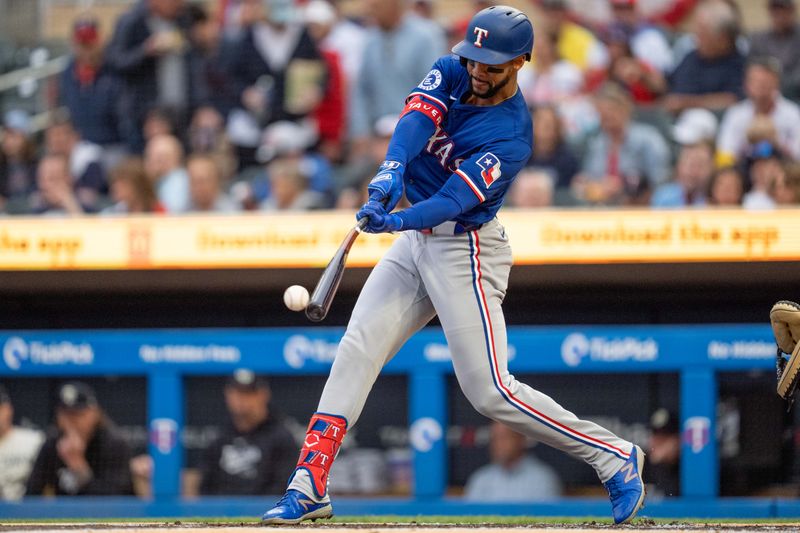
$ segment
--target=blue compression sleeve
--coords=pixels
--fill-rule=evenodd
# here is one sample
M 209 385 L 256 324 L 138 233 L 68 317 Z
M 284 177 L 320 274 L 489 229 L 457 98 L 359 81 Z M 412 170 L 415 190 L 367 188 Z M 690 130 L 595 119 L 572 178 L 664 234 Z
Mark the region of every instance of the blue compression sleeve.
M 461 207 L 454 199 L 444 195 L 440 191 L 431 197 L 412 206 L 396 213 L 401 219 L 403 223 L 401 230 L 418 230 L 432 228 L 444 222 L 452 219 L 461 213 Z
M 429 139 L 436 132 L 436 126 L 429 117 L 420 112 L 410 112 L 402 116 L 396 126 L 389 145 L 385 159 L 391 161 L 395 161 L 405 164 L 419 154 Z
M 402 230 L 416 230 L 432 228 L 444 222 L 452 219 L 478 205 L 479 201 L 459 177 L 452 176 L 439 191 L 431 197 L 403 210 L 396 213 L 402 221 Z

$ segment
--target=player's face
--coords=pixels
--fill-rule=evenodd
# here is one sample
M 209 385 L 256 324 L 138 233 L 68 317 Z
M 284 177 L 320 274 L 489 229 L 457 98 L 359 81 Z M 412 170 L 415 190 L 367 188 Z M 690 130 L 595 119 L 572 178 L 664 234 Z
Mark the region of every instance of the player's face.
M 488 99 L 495 95 L 511 81 L 513 70 L 511 61 L 498 65 L 488 65 L 471 60 L 467 60 L 467 70 L 470 76 L 472 93 L 480 98 Z

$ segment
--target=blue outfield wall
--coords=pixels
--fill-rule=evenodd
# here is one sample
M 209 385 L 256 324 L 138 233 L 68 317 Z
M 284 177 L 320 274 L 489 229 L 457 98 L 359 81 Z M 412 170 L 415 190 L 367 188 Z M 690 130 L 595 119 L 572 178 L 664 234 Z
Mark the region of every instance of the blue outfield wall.
M 207 498 L 182 502 L 178 495 L 183 453 L 178 437 L 183 426 L 183 377 L 193 375 L 220 375 L 242 367 L 274 375 L 327 374 L 342 332 L 340 328 L 294 329 L 246 329 L 83 331 L 30 331 L 0 332 L 2 350 L 1 377 L 124 375 L 145 376 L 148 384 L 148 423 L 154 467 L 154 501 L 118 498 L 83 499 L 27 500 L 18 504 L 0 504 L 0 517 L 107 517 L 252 516 L 263 511 L 267 498 Z M 682 498 L 648 503 L 645 515 L 656 517 L 767 517 L 800 515 L 800 504 L 783 500 L 719 498 L 719 468 L 715 438 L 716 372 L 774 369 L 775 345 L 769 325 L 740 325 L 698 326 L 552 327 L 513 327 L 508 330 L 511 372 L 521 373 L 637 373 L 674 372 L 680 376 L 680 414 L 683 437 L 681 461 Z M 432 328 L 416 333 L 383 372 L 408 375 L 410 436 L 413 451 L 414 485 L 411 499 L 337 499 L 337 514 L 496 514 L 606 516 L 610 510 L 607 500 L 566 498 L 557 503 L 536 505 L 478 505 L 445 498 L 447 454 L 444 431 L 447 426 L 447 379 L 453 368 L 442 331 Z

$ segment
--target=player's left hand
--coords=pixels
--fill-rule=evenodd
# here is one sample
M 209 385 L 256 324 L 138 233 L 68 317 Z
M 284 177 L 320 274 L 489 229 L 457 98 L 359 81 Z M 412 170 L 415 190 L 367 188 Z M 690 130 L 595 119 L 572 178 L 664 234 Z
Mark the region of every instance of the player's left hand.
M 357 220 L 364 218 L 369 218 L 368 222 L 364 230 L 369 233 L 379 233 L 399 231 L 402 227 L 402 220 L 398 215 L 391 213 L 387 213 L 383 205 L 375 201 L 370 201 L 363 206 L 358 212 L 356 216 Z
M 402 197 L 404 190 L 403 177 L 404 167 L 400 162 L 387 160 L 383 162 L 377 174 L 372 179 L 368 187 L 369 197 L 370 201 L 382 202 L 388 211 L 392 211 Z

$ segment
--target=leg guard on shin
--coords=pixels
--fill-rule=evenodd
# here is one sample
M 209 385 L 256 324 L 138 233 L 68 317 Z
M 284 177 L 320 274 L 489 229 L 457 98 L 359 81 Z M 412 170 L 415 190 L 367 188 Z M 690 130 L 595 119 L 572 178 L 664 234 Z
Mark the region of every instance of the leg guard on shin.
M 344 438 L 347 428 L 347 421 L 342 417 L 320 413 L 315 413 L 311 418 L 295 472 L 301 469 L 306 470 L 309 474 L 314 491 L 319 498 L 326 496 L 329 471 Z

